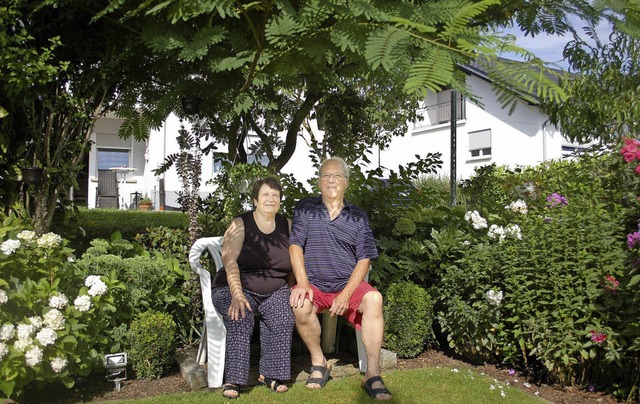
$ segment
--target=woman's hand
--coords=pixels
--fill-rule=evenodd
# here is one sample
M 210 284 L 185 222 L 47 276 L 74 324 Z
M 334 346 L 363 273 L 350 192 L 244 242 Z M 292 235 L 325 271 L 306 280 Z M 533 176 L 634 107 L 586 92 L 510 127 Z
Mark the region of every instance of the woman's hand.
M 244 310 L 252 311 L 249 303 L 244 294 L 245 293 L 239 293 L 239 294 L 232 296 L 231 303 L 228 312 L 228 316 L 234 321 L 238 320 L 240 317 L 245 318 L 246 311 Z

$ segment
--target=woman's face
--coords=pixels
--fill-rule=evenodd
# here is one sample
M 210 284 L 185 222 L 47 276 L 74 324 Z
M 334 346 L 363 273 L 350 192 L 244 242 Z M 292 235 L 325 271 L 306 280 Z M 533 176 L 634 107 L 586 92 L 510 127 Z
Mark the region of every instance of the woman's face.
M 258 195 L 258 199 L 253 201 L 257 211 L 262 212 L 260 213 L 274 214 L 279 211 L 280 203 L 280 193 L 278 190 L 271 188 L 268 184 L 263 184 L 259 190 Z

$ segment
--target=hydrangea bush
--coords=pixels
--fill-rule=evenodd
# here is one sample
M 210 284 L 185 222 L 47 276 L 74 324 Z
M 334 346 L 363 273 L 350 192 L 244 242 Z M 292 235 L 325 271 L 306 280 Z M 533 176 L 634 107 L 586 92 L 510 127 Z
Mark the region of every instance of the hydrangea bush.
M 74 385 L 74 375 L 87 375 L 101 360 L 99 353 L 100 347 L 107 343 L 103 333 L 105 325 L 105 312 L 115 311 L 110 292 L 124 286 L 111 276 L 88 276 L 84 280 L 75 276 L 73 251 L 66 246 L 67 241 L 52 232 L 38 236 L 32 231 L 20 229 L 19 225 L 11 218 L 5 218 L 0 251 L 0 396 L 7 398 L 19 397 L 25 386 L 34 381 L 48 382 L 59 379 L 68 387 Z

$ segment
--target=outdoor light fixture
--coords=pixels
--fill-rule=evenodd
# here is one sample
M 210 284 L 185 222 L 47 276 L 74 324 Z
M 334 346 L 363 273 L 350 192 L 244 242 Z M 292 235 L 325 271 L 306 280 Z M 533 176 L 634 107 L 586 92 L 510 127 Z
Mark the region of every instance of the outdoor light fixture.
M 121 382 L 127 378 L 127 353 L 120 353 L 105 355 L 105 367 L 107 370 L 107 380 L 114 381 L 115 385 L 116 391 L 120 391 L 121 387 Z
M 199 114 L 201 99 L 197 97 L 185 96 L 181 100 L 182 104 L 182 108 L 187 115 Z
M 22 173 L 22 177 L 24 181 L 33 184 L 38 184 L 41 182 L 43 174 L 43 169 L 39 167 L 27 167 L 21 169 Z

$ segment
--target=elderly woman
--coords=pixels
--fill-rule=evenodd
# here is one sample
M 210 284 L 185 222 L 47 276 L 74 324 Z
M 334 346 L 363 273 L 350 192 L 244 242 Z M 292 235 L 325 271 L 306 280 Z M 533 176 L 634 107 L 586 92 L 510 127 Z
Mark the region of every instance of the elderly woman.
M 222 314 L 227 331 L 225 370 L 225 382 L 222 393 L 227 398 L 237 398 L 240 393 L 240 386 L 249 384 L 250 344 L 254 326 L 254 315 L 260 313 L 260 341 L 259 384 L 265 385 L 274 392 L 286 392 L 289 388 L 282 382 L 291 379 L 290 355 L 294 318 L 289 302 L 292 269 L 288 251 L 291 221 L 278 213 L 282 196 L 282 188 L 275 178 L 266 178 L 255 182 L 252 192 L 252 199 L 255 209 L 234 219 L 224 234 L 222 257 L 224 268 L 217 272 L 213 282 L 212 298 L 217 311 Z

